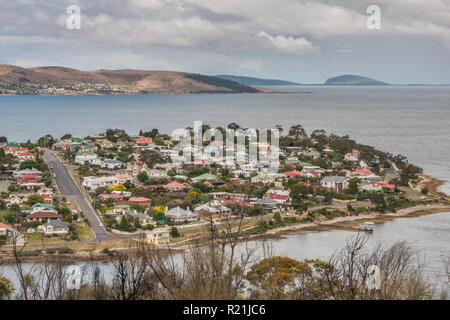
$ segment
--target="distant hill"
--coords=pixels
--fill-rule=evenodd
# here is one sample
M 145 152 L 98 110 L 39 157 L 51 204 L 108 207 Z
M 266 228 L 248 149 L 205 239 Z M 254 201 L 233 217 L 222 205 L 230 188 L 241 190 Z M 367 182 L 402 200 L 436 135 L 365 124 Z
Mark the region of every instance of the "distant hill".
M 148 71 L 127 69 L 117 70 L 106 70 L 82 71 L 70 68 L 54 66 L 31 68 L 25 68 L 9 65 L 0 65 L 0 94 L 50 94 L 54 92 L 58 94 L 108 94 L 141 93 L 175 94 L 188 93 L 245 93 L 278 92 L 280 91 L 263 88 L 257 88 L 226 79 L 197 74 L 171 71 Z
M 214 75 L 214 77 L 223 79 L 237 82 L 241 84 L 252 86 L 280 86 L 295 85 L 299 85 L 299 83 L 292 82 L 283 80 L 271 79 L 263 79 L 259 78 L 242 76 L 230 75 Z
M 365 86 L 389 85 L 388 83 L 361 76 L 355 75 L 343 75 L 331 78 L 330 78 L 323 84 L 328 85 L 344 85 Z

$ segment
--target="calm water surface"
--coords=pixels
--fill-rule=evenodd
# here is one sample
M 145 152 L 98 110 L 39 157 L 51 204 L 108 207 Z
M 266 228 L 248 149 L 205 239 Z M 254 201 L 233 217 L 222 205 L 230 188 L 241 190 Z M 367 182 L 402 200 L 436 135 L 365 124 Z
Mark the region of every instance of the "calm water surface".
M 271 128 L 280 123 L 286 130 L 290 125 L 301 123 L 309 133 L 316 129 L 324 129 L 330 133 L 349 136 L 359 142 L 373 145 L 382 150 L 405 155 L 414 163 L 424 168 L 426 173 L 450 181 L 450 87 L 358 87 L 294 86 L 286 89 L 310 91 L 310 94 L 230 94 L 95 96 L 0 96 L 0 134 L 17 141 L 34 140 L 49 133 L 57 137 L 69 132 L 82 137 L 111 128 L 122 128 L 133 134 L 137 134 L 139 130 L 157 128 L 168 133 L 177 128 L 192 127 L 196 119 L 215 126 L 224 126 L 233 121 L 247 127 L 260 128 Z M 448 184 L 442 190 L 450 194 L 450 188 Z

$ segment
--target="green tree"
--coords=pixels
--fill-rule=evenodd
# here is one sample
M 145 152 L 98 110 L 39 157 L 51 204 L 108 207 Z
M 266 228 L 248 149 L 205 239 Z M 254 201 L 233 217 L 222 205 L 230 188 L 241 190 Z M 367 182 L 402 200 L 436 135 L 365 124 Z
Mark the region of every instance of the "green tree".
M 351 180 L 350 178 L 349 185 L 347 191 L 350 194 L 357 194 L 358 192 L 358 187 L 359 179 L 357 178 L 352 178 Z
M 154 165 L 159 163 L 163 163 L 166 161 L 162 155 L 157 152 L 153 150 L 145 150 L 143 151 L 142 151 L 139 157 L 139 160 L 143 162 L 148 166 L 152 169 Z
M 308 136 L 307 135 L 306 132 L 302 125 L 298 124 L 299 125 L 294 125 L 290 127 L 289 132 L 289 136 L 294 138 L 297 139 Z
M 146 180 L 147 182 L 148 177 L 149 179 L 147 172 L 145 171 L 141 171 L 143 172 L 139 173 L 137 177 L 140 182 L 145 183 Z
M 276 257 L 267 258 L 252 266 L 250 270 L 246 275 L 246 278 L 254 288 L 252 291 L 252 295 L 255 299 L 263 295 L 270 299 L 280 299 L 285 298 L 290 294 L 294 293 L 298 282 L 311 277 L 313 270 L 307 263 L 302 262 L 286 257 L 274 256 Z
M 51 148 L 56 141 L 55 140 L 50 134 L 47 134 L 47 135 L 38 139 L 38 145 L 41 147 Z
M 11 282 L 7 279 L 3 277 L 0 277 L 0 300 L 5 300 L 3 299 L 7 298 L 14 292 L 14 288 Z
M 123 231 L 127 231 L 129 228 L 130 227 L 128 221 L 125 216 L 122 216 L 119 227 L 119 229 Z
M 72 138 L 72 135 L 69 133 L 68 133 L 64 135 L 59 139 L 63 140 L 67 140 Z
M 273 215 L 273 219 L 274 218 L 276 222 L 281 222 L 281 216 L 279 212 L 277 212 Z
M 174 238 L 176 238 L 180 236 L 179 232 L 178 231 L 177 227 L 173 226 L 172 227 L 170 232 L 170 236 Z
M 28 201 L 27 204 L 31 206 L 32 206 L 37 203 L 43 203 L 45 201 L 44 198 L 38 195 L 32 195 L 28 197 Z

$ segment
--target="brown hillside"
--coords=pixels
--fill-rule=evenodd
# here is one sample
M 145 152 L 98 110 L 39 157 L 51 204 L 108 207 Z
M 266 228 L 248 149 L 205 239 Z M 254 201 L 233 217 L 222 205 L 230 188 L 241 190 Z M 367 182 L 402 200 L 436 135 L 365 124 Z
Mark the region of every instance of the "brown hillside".
M 108 70 L 82 71 L 70 68 L 54 66 L 30 68 L 25 68 L 9 65 L 0 65 L 0 89 L 22 88 L 33 86 L 37 86 L 66 87 L 76 85 L 98 85 L 100 84 L 107 85 L 114 89 L 124 88 L 142 93 L 221 93 L 247 93 L 270 92 L 270 90 L 243 85 L 232 81 L 203 75 L 169 71 L 147 71 L 126 69 L 120 70 Z

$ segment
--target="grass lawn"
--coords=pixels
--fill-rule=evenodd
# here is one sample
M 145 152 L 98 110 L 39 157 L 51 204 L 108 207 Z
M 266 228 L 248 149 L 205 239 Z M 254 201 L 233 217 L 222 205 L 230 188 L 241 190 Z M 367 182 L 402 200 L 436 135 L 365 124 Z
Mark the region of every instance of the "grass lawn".
M 32 244 L 33 243 L 41 243 L 42 241 L 42 236 L 37 232 L 34 233 L 26 235 L 28 236 L 28 243 Z M 47 243 L 47 240 L 46 241 Z
M 4 210 L 0 210 L 0 221 L 5 222 L 5 216 L 9 214 L 10 212 L 11 211 Z
M 91 228 L 84 223 L 75 223 L 75 224 L 77 227 L 78 237 L 79 235 L 80 241 L 82 241 L 92 239 L 94 238 L 94 234 Z

